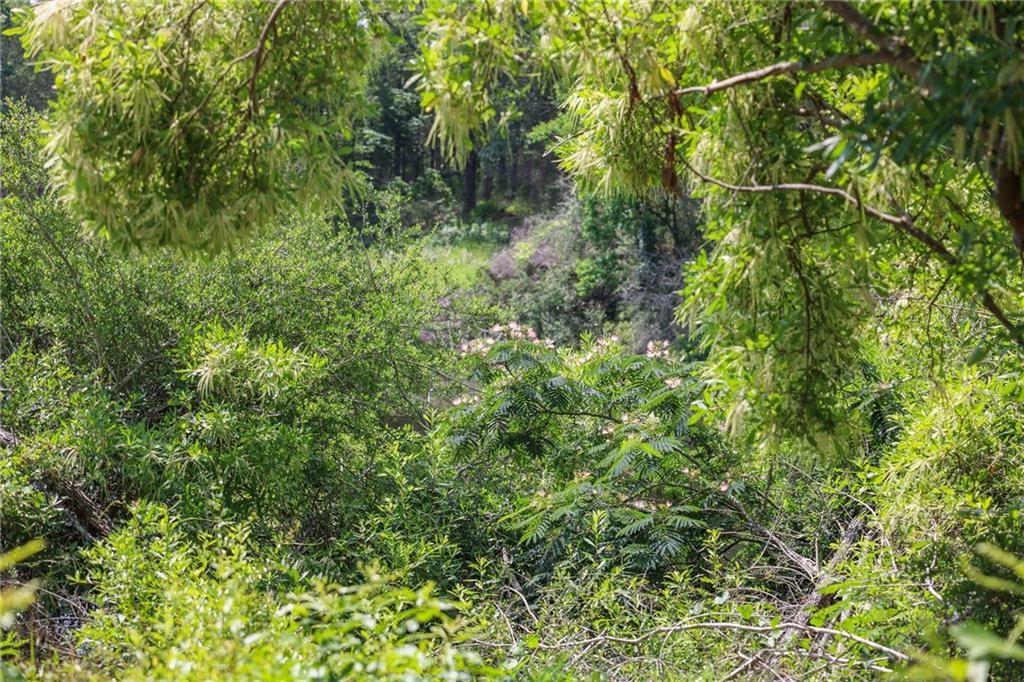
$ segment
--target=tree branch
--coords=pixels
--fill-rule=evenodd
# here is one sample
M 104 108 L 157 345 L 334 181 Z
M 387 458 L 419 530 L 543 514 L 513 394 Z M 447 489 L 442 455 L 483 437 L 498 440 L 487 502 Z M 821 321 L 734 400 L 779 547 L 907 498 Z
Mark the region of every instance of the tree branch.
M 255 99 L 256 81 L 263 65 L 264 59 L 266 42 L 270 31 L 276 22 L 281 13 L 290 0 L 278 0 L 262 29 L 258 42 L 254 50 L 253 56 L 254 60 L 253 71 L 249 81 L 249 90 L 250 110 L 251 114 L 255 112 Z
M 911 657 L 898 650 L 846 631 L 791 622 L 782 622 L 775 625 L 753 625 L 741 623 L 707 621 L 703 622 L 683 622 L 656 628 L 634 637 L 621 637 L 609 635 L 597 635 L 593 637 L 550 644 L 540 643 L 536 648 L 546 650 L 560 650 L 604 643 L 635 645 L 662 634 L 666 635 L 695 629 L 733 630 L 745 632 L 762 633 L 795 630 L 814 634 L 846 638 L 869 648 L 879 651 L 896 660 L 909 661 Z M 495 646 L 506 646 L 499 644 L 482 642 Z
M 701 94 L 705 95 L 743 85 L 756 82 L 775 76 L 798 72 L 807 73 L 815 73 L 829 70 L 885 64 L 900 66 L 897 58 L 889 51 L 881 50 L 874 52 L 836 55 L 816 62 L 790 61 L 781 62 L 730 77 L 723 80 L 717 80 L 705 86 L 694 86 L 678 89 L 672 92 L 678 96 L 690 94 Z
M 818 580 L 813 589 L 802 602 L 791 621 L 802 626 L 808 624 L 812 615 L 819 607 L 824 597 L 822 590 L 834 581 L 836 570 L 845 559 L 864 532 L 866 524 L 863 516 L 856 516 L 844 530 L 841 536 L 836 550 L 824 568 L 820 571 Z M 780 645 L 785 645 L 791 641 L 798 630 L 794 628 L 780 639 Z
M 881 52 L 887 53 L 890 59 L 889 63 L 893 64 L 906 74 L 916 80 L 920 79 L 922 66 L 911 49 L 902 38 L 885 34 L 846 0 L 825 0 L 825 5 L 834 13 L 840 17 L 860 36 L 879 47 Z
M 821 570 L 815 563 L 792 548 L 770 529 L 760 523 L 750 515 L 742 503 L 730 493 L 726 499 L 730 505 L 740 513 L 753 531 L 768 539 L 770 543 L 776 547 L 808 577 L 813 580 L 818 580 L 821 576 Z
M 162 342 L 154 352 L 139 361 L 139 363 L 128 372 L 113 386 L 112 391 L 115 393 L 119 393 L 130 385 L 136 374 L 150 364 L 162 358 L 166 349 L 172 346 L 177 342 L 177 338 L 173 338 Z
M 787 191 L 809 192 L 839 197 L 865 214 L 891 225 L 924 245 L 948 265 L 954 267 L 962 265 L 960 259 L 939 240 L 918 227 L 908 214 L 895 215 L 864 204 L 860 199 L 842 189 L 806 183 L 780 183 L 769 185 L 737 185 L 714 178 L 700 172 L 684 159 L 683 162 L 691 172 L 703 181 L 737 193 L 767 193 Z M 1020 346 L 1024 348 L 1024 335 L 1020 326 L 1012 322 L 987 290 L 979 289 L 977 293 L 983 305 L 1009 333 L 1012 339 Z
M 278 0 L 262 29 L 258 44 L 243 54 L 236 57 L 226 64 L 224 68 L 222 78 L 227 76 L 233 66 L 249 59 L 254 59 L 253 71 L 248 82 L 249 105 L 248 114 L 251 119 L 255 112 L 255 94 L 256 80 L 262 67 L 266 38 L 281 12 L 291 0 Z M 213 86 L 199 104 L 182 117 L 172 122 L 171 127 L 175 129 L 177 136 L 182 133 L 186 125 L 208 105 L 213 96 L 217 92 L 217 88 Z

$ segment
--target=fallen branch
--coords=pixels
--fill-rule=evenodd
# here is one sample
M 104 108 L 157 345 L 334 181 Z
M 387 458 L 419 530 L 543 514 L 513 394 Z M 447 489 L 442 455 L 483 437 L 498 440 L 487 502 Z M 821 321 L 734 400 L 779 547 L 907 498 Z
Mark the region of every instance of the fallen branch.
M 39 481 L 42 488 L 54 497 L 60 508 L 65 512 L 68 522 L 87 543 L 108 536 L 112 529 L 112 525 L 104 512 L 79 485 L 52 471 L 44 471 Z
M 791 621 L 800 625 L 807 625 L 813 613 L 819 606 L 824 596 L 822 590 L 834 581 L 835 570 L 846 557 L 860 538 L 866 525 L 863 517 L 857 516 L 845 529 L 836 550 L 826 565 L 819 573 L 819 579 L 812 590 L 800 605 Z M 784 647 L 793 637 L 797 630 L 792 630 L 782 637 L 780 644 Z
M 821 575 L 821 571 L 815 562 L 802 555 L 791 547 L 770 529 L 761 524 L 751 516 L 742 503 L 732 495 L 728 495 L 727 499 L 731 506 L 739 512 L 752 530 L 765 538 L 778 549 L 808 577 L 813 580 L 818 580 Z
M 535 648 L 546 650 L 562 650 L 601 644 L 620 644 L 633 645 L 640 644 L 658 635 L 704 629 L 758 633 L 768 633 L 793 630 L 812 634 L 844 638 L 885 654 L 889 658 L 900 661 L 908 661 L 912 658 L 903 652 L 850 632 L 792 622 L 783 622 L 773 625 L 752 625 L 739 623 L 712 621 L 704 622 L 685 622 L 656 628 L 635 637 L 621 637 L 610 635 L 598 635 L 594 637 L 551 644 L 539 643 Z M 472 640 L 478 643 L 493 647 L 506 648 L 516 645 L 478 640 Z

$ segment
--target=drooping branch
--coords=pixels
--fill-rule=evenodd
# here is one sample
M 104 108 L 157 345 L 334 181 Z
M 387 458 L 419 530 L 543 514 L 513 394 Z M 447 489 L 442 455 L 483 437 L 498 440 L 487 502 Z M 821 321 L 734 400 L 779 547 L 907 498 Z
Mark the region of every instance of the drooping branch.
M 887 64 L 895 67 L 920 85 L 925 96 L 931 88 L 921 80 L 927 80 L 921 61 L 903 38 L 887 34 L 846 0 L 826 0 L 825 5 L 835 14 L 844 20 L 856 34 L 879 48 L 876 52 L 838 55 L 816 62 L 785 61 L 743 73 L 702 86 L 693 86 L 672 90 L 671 97 L 693 94 L 709 95 L 715 92 L 757 82 L 776 76 L 798 72 L 809 73 L 860 66 Z M 1015 163 L 1010 164 L 1002 144 L 991 167 L 995 185 L 994 199 L 998 209 L 1013 231 L 1013 240 L 1024 263 L 1024 193 L 1021 189 L 1022 175 Z M 1005 326 L 1012 327 L 987 293 L 982 293 L 982 302 Z M 948 261 L 932 243 L 928 247 Z M 1024 341 L 1018 332 L 1013 335 L 1023 345 Z
M 905 213 L 898 215 L 886 212 L 863 203 L 859 198 L 848 192 L 839 188 L 805 183 L 779 183 L 768 185 L 737 185 L 714 178 L 699 171 L 684 159 L 683 163 L 696 176 L 704 182 L 738 193 L 767 193 L 791 191 L 816 193 L 840 198 L 856 208 L 864 214 L 891 225 L 922 244 L 949 266 L 958 267 L 962 265 L 960 259 L 939 240 L 917 226 L 913 219 Z M 988 291 L 980 288 L 978 294 L 982 304 L 1009 333 L 1012 339 L 1019 345 L 1024 347 L 1024 330 L 1018 325 L 1013 323 Z
M 255 93 L 258 76 L 264 63 L 265 44 L 270 32 L 283 10 L 290 0 L 278 0 L 268 17 L 262 28 L 258 43 L 251 49 L 228 62 L 224 68 L 223 77 L 227 76 L 231 69 L 238 63 L 253 59 L 254 63 L 252 72 L 248 80 L 248 88 L 249 106 L 247 113 L 250 118 L 255 114 Z M 191 121 L 201 112 L 205 109 L 216 92 L 216 88 L 212 87 L 198 105 L 181 117 L 172 123 L 172 128 L 176 130 L 176 135 L 181 135 Z
M 880 48 L 875 52 L 838 55 L 817 62 L 807 63 L 796 61 L 781 62 L 716 81 L 704 86 L 694 86 L 673 90 L 671 96 L 698 94 L 708 95 L 715 92 L 764 80 L 775 76 L 798 72 L 809 73 L 859 66 L 887 64 L 895 67 L 921 85 L 924 95 L 929 91 L 928 83 L 921 83 L 923 77 L 927 80 L 922 63 L 907 43 L 900 37 L 885 33 L 846 0 L 826 0 L 825 5 L 835 14 L 844 20 L 856 34 Z M 1013 240 L 1024 263 L 1024 193 L 1021 189 L 1022 175 L 1016 165 L 1009 162 L 1002 144 L 991 167 L 995 185 L 994 199 L 998 209 L 1013 231 Z M 988 294 L 984 293 L 982 297 L 983 304 L 1006 326 L 1011 327 Z M 928 247 L 949 262 L 932 243 Z M 1024 345 L 1019 333 L 1014 333 L 1015 338 Z

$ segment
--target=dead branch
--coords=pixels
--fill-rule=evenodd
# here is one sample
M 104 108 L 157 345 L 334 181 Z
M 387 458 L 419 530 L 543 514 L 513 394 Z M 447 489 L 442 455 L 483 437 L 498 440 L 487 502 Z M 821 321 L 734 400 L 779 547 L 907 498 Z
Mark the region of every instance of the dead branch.
M 738 511 L 753 531 L 764 537 L 774 546 L 778 549 L 800 569 L 806 576 L 817 581 L 821 575 L 821 571 L 815 563 L 792 548 L 774 532 L 761 524 L 752 517 L 741 502 L 730 494 L 727 499 L 731 506 Z
M 818 580 L 812 590 L 800 605 L 796 613 L 791 620 L 795 623 L 801 625 L 806 625 L 824 597 L 822 590 L 834 581 L 836 569 L 849 553 L 861 536 L 865 527 L 865 519 L 861 516 L 857 516 L 845 529 L 836 550 L 824 568 L 820 571 Z M 797 630 L 791 630 L 779 641 L 783 645 L 791 641 Z
M 622 637 L 603 634 L 588 638 L 554 643 L 539 643 L 536 648 L 546 650 L 562 650 L 598 644 L 614 644 L 637 645 L 659 635 L 704 629 L 758 633 L 767 633 L 793 630 L 813 634 L 847 639 L 866 647 L 883 653 L 889 658 L 900 661 L 909 661 L 912 657 L 900 651 L 850 632 L 792 622 L 783 622 L 773 625 L 755 625 L 740 623 L 713 621 L 685 622 L 658 627 L 635 637 Z M 472 640 L 480 644 L 501 648 L 510 647 L 514 645 L 478 640 Z

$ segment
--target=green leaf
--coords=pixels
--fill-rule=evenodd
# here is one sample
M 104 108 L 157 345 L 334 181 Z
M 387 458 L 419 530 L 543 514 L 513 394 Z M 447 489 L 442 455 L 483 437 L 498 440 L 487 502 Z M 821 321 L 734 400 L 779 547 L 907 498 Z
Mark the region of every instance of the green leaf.
M 970 658 L 1005 658 L 1019 660 L 1024 660 L 1024 646 L 1009 641 L 993 633 L 981 625 L 974 623 L 965 624 L 951 627 L 950 631 L 959 644 L 967 650 Z

